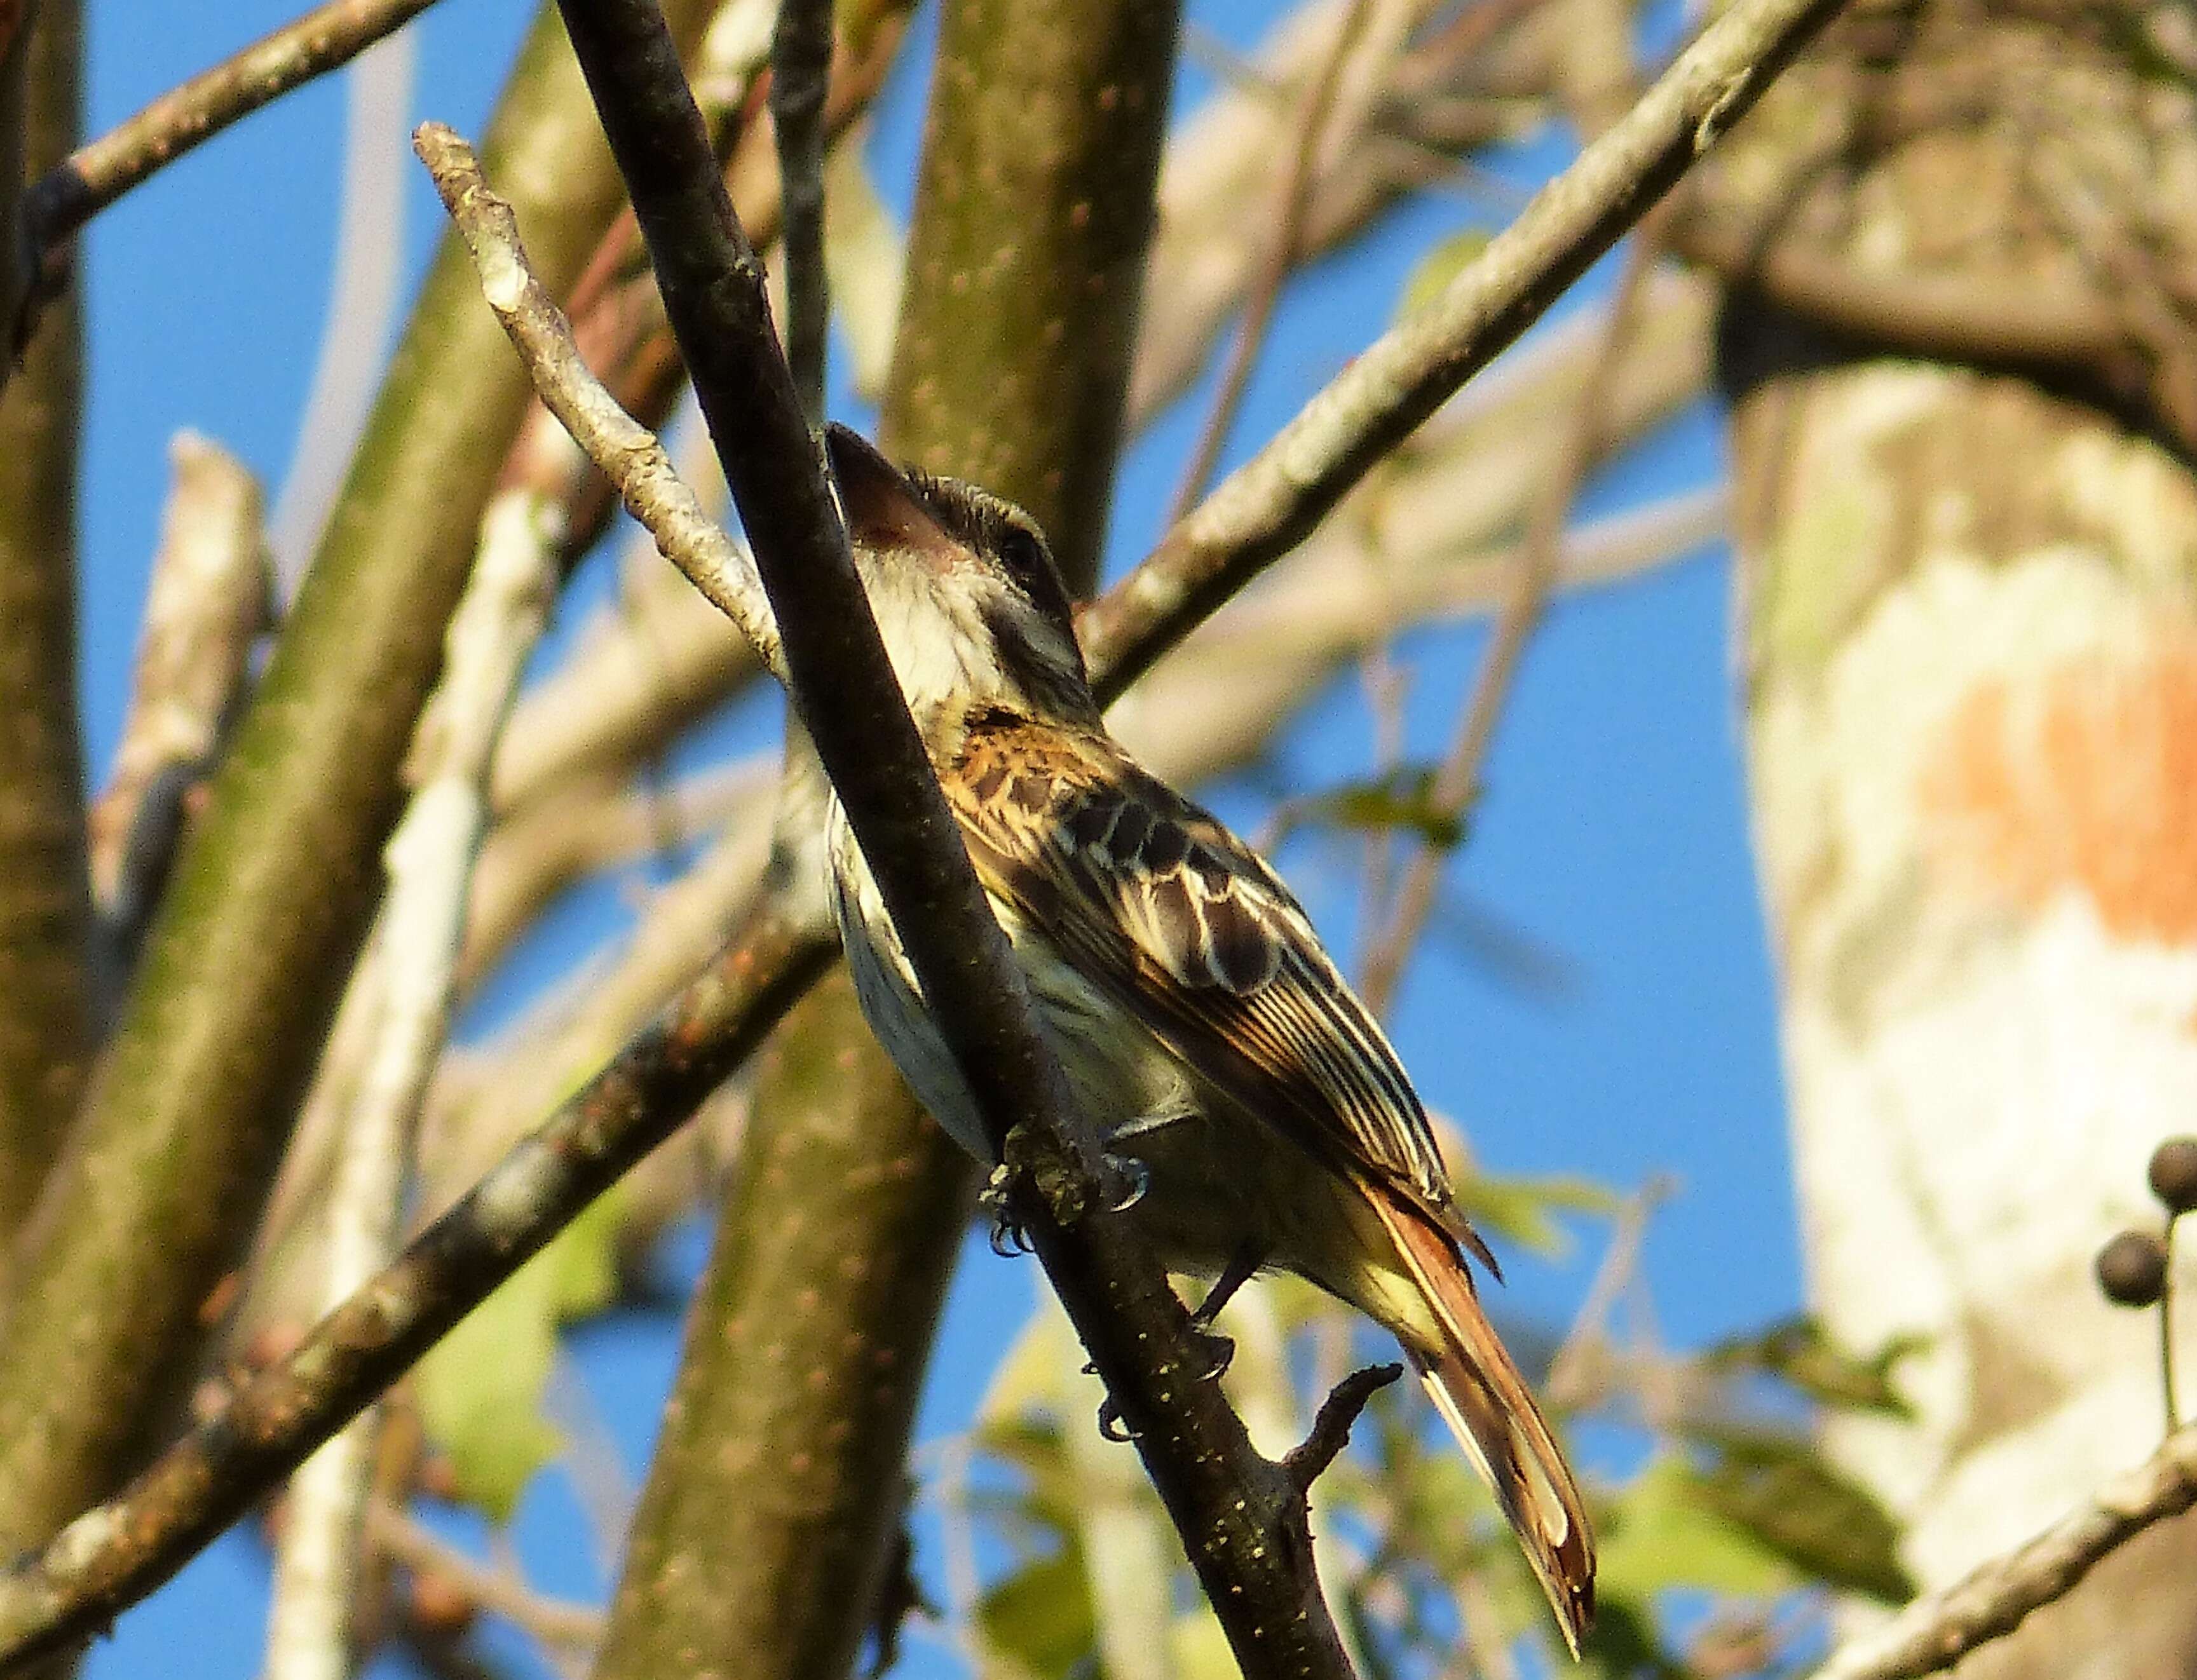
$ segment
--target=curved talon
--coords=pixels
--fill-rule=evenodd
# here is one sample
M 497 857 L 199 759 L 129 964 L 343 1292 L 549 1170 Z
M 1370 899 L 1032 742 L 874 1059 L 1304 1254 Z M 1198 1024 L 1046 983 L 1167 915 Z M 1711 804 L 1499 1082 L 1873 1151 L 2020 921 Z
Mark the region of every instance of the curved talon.
M 1124 1423 L 1119 1410 L 1110 1395 L 1100 1405 L 1098 1415 L 1098 1427 L 1102 1438 L 1114 1442 L 1129 1442 L 1134 1438 Z
M 994 1167 L 978 1197 L 979 1207 L 992 1215 L 993 1223 L 988 1240 L 993 1252 L 1002 1259 L 1031 1252 L 1030 1243 L 1009 1209 L 1009 1189 L 1013 1174 L 1005 1163 Z
M 1198 1374 L 1198 1381 L 1217 1382 L 1222 1378 L 1232 1365 L 1236 1349 L 1234 1340 L 1228 1336 L 1201 1330 L 1197 1333 L 1199 1344 L 1206 1353 L 1209 1361 L 1208 1367 Z
M 1125 1212 L 1136 1206 L 1149 1192 L 1151 1186 L 1151 1172 L 1147 1163 L 1134 1156 L 1110 1154 L 1104 1156 L 1105 1166 L 1120 1181 L 1116 1186 L 1110 1186 L 1109 1210 L 1116 1214 Z

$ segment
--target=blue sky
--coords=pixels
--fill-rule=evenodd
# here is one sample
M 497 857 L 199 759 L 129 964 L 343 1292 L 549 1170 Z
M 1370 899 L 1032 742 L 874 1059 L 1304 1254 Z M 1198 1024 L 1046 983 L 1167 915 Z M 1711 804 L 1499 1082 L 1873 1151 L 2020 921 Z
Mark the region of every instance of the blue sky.
M 1400 996 L 1394 1034 L 1429 1100 L 1463 1119 L 1482 1159 L 1498 1171 L 1582 1173 L 1625 1189 L 1668 1170 L 1679 1189 L 1650 1229 L 1645 1272 L 1667 1334 L 1694 1344 L 1793 1310 L 1800 1292 L 1771 985 L 1748 848 L 1729 635 L 1728 558 L 1711 550 L 1620 587 L 1558 603 L 1527 656 L 1487 771 L 1487 794 L 1448 878 L 1451 889 L 1561 959 L 1573 982 L 1559 996 L 1523 994 L 1436 940 L 1425 947 Z M 310 87 L 216 141 L 100 218 L 88 240 L 92 377 L 83 516 L 85 725 L 96 774 L 112 754 L 174 430 L 194 426 L 240 453 L 275 490 L 287 467 L 326 310 L 344 113 L 340 84 Z M 1410 206 L 1358 249 L 1321 264 L 1285 298 L 1237 433 L 1238 459 L 1319 387 L 1387 317 L 1412 262 L 1437 240 L 1499 209 L 1447 196 Z M 257 1672 L 265 1569 L 257 1541 L 233 1537 L 119 1626 L 91 1660 L 96 1679 Z M 96 130 L 284 19 L 283 0 L 193 6 L 95 5 L 89 96 Z M 414 111 L 476 135 L 527 14 L 519 0 L 449 0 L 420 20 Z M 956 1289 L 922 1416 L 926 1437 L 960 1422 L 1036 1282 L 1029 1264 L 996 1261 L 977 1243 Z M 676 1326 L 628 1314 L 583 1332 L 579 1356 L 637 1475 L 670 1374 Z M 1713 479 L 1724 467 L 1717 414 L 1689 414 L 1589 487 L 1588 509 L 1602 512 Z M 1109 564 L 1118 571 L 1150 542 L 1202 409 L 1203 391 L 1143 439 L 1125 463 Z M 1362 773 L 1371 723 L 1354 685 L 1344 684 L 1289 727 L 1274 756 L 1281 776 L 1306 787 Z M 1400 651 L 1417 670 L 1406 711 L 1411 755 L 1439 754 L 1483 640 L 1469 628 L 1414 634 Z M 550 1475 L 526 1499 L 522 1550 L 546 1590 L 590 1595 L 604 1584 L 577 1545 L 570 1492 Z M 1578 1304 L 1604 1233 L 1587 1225 L 1565 1262 L 1517 1258 L 1497 1310 L 1558 1323 Z M 1351 949 L 1352 887 L 1343 849 L 1310 838 L 1290 843 L 1278 860 L 1339 949 Z M 884 105 L 873 154 L 887 198 L 906 208 L 921 97 L 916 78 L 902 73 Z M 507 1000 L 620 913 L 615 883 L 568 906 L 502 995 Z M 1240 45 L 1255 40 L 1272 9 L 1239 0 L 1192 4 L 1196 24 Z M 442 226 L 432 192 L 414 172 L 405 244 L 414 274 Z M 1267 796 L 1246 780 L 1213 791 L 1224 815 L 1255 828 Z M 1563 154 L 1555 141 L 1499 161 L 1509 179 L 1528 185 Z M 692 1275 L 706 1239 L 696 1231 L 674 1245 L 671 1269 Z M 906 1673 L 954 1673 L 936 1652 L 914 1648 Z M 600 592 L 599 579 L 576 593 L 567 622 Z M 1185 100 L 1209 85 L 1196 67 L 1185 71 Z

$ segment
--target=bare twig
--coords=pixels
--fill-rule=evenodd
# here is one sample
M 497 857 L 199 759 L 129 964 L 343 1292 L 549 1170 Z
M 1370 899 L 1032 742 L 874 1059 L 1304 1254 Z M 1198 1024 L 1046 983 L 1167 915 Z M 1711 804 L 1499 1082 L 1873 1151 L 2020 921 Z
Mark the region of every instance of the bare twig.
M 31 188 L 26 206 L 34 238 L 48 246 L 67 237 L 122 194 L 229 125 L 306 82 L 340 67 L 424 10 L 433 0 L 331 0 L 162 96 L 114 130 L 85 144 Z
M 1179 522 L 1203 493 L 1231 433 L 1284 283 L 1299 258 L 1321 144 L 1344 66 L 1360 37 L 1373 0 L 1352 0 L 1337 22 L 1331 47 L 1318 65 L 1304 94 L 1293 146 L 1278 178 L 1276 222 L 1272 235 L 1249 285 L 1242 317 L 1207 418 L 1166 516 L 1168 527 Z
M 1541 620 L 1556 576 L 1564 526 L 1586 475 L 1603 451 L 1613 380 L 1631 336 L 1644 284 L 1659 250 L 1652 211 L 1627 258 L 1591 370 L 1577 401 L 1556 466 L 1530 505 L 1525 540 L 1512 584 L 1429 798 L 1431 810 L 1452 820 L 1461 815 L 1477 794 L 1486 758 L 1527 645 Z M 1384 928 L 1368 947 L 1360 978 L 1361 994 L 1377 1015 L 1386 1013 L 1406 964 L 1433 909 L 1447 858 L 1439 849 L 1422 844 L 1413 851 Z
M 832 53 L 832 6 L 828 0 L 785 0 L 780 8 L 773 44 L 769 101 L 783 183 L 783 243 L 786 281 L 786 356 L 804 413 L 812 426 L 821 426 L 824 410 L 829 298 L 824 241 L 825 104 Z
M 252 640 L 266 623 L 268 592 L 260 524 L 261 494 L 253 475 L 218 445 L 186 431 L 171 442 L 172 483 L 147 597 L 130 702 L 109 781 L 89 814 L 93 896 L 120 967 L 126 968 L 167 872 L 181 830 L 184 795 L 207 773 L 246 677 Z
M 1751 107 L 1777 71 L 1837 9 L 1837 0 L 1742 0 L 1720 14 L 1620 122 L 1587 149 L 1427 306 L 1382 337 L 1166 537 L 1140 568 L 1083 621 L 1094 652 L 1110 656 L 1133 637 L 1140 651 L 1100 681 L 1106 697 L 1117 693 L 1201 617 L 1308 532 L 1367 469 L 1521 332 Z
M 924 994 L 1008 1173 L 1009 1202 L 1069 1309 L 1178 1526 L 1238 1660 L 1250 1674 L 1348 1675 L 1348 1666 L 1313 1573 L 1301 1491 L 1251 1447 L 1240 1422 L 1212 1387 L 1183 1380 L 1201 1359 L 1187 1315 L 1153 1258 L 1105 1208 L 1105 1169 L 1037 1023 L 1023 979 L 970 866 L 869 611 L 835 502 L 770 327 L 759 264 L 733 217 L 663 20 L 651 0 L 560 0 L 560 8 L 646 237 L 664 300 L 778 621 L 791 692 L 906 947 Z
M 420 1115 L 453 1010 L 472 874 L 487 826 L 487 780 L 496 742 L 556 591 L 558 545 L 549 509 L 524 488 L 503 492 L 485 515 L 478 562 L 448 629 L 443 675 L 415 733 L 411 768 L 416 791 L 385 853 L 389 879 L 378 938 L 353 977 L 373 992 L 371 1045 L 346 1121 L 327 1212 L 330 1227 L 321 1308 L 331 1312 L 387 1262 L 398 1237 Z M 293 1480 L 289 1517 L 278 1549 L 266 1667 L 271 1680 L 341 1680 L 349 1672 L 363 1521 L 372 1478 L 375 1419 L 370 1411 L 312 1457 Z
M 660 1017 L 362 1289 L 114 1498 L 73 1521 L 48 1544 L 0 1572 L 0 1672 L 84 1637 L 159 1584 L 346 1421 L 362 1409 L 597 1196 L 678 1127 L 745 1057 L 828 965 L 833 943 L 821 930 L 791 922 L 766 903 L 712 968 L 685 988 Z
M 784 668 L 779 635 L 752 559 L 708 517 L 674 468 L 660 442 L 629 416 L 585 367 L 567 320 L 525 264 L 509 206 L 486 187 L 471 149 L 452 130 L 431 122 L 416 130 L 414 143 L 474 256 L 484 296 L 536 376 L 537 391 L 587 453 L 612 475 L 629 509 L 654 534 L 664 553 L 734 623 L 775 673 Z
M 1609 1344 L 1609 1318 L 1621 1295 L 1636 1281 L 1647 1225 L 1657 1208 L 1675 1192 L 1675 1185 L 1665 1175 L 1657 1175 L 1626 1202 L 1586 1295 L 1551 1362 L 1542 1390 L 1552 1405 L 1580 1409 L 1591 1403 L 1591 1375 Z
M 1911 1680 L 1951 1666 L 1969 1653 L 2014 1631 L 2027 1615 L 2065 1596 L 2108 1555 L 2154 1525 L 2197 1506 L 2197 1427 L 2174 1433 L 2147 1462 L 2105 1484 L 2092 1502 L 2020 1548 L 1980 1565 L 1961 1582 L 1916 1600 L 1884 1627 L 1849 1644 L 1816 1671 L 1812 1680 Z
M 508 1571 L 485 1566 L 391 1503 L 377 1501 L 369 1510 L 369 1535 L 373 1544 L 416 1576 L 431 1574 L 445 1579 L 475 1606 L 512 1624 L 546 1645 L 583 1650 L 592 1649 L 600 1639 L 604 1621 L 602 1612 L 588 1606 L 551 1598 L 535 1590 Z
M 1347 1376 L 1324 1399 L 1306 1440 L 1285 1456 L 1282 1467 L 1305 1492 L 1347 1445 L 1351 1428 L 1376 1393 L 1400 1379 L 1403 1368 L 1400 1364 L 1390 1363 L 1362 1369 Z

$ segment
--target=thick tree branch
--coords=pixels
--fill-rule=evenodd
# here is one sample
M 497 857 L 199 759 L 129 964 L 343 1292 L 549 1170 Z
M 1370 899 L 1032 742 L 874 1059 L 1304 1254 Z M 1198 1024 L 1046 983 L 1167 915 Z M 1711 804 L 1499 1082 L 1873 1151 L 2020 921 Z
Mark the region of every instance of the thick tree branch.
M 12 1241 L 60 1149 L 83 1087 L 93 1041 L 92 930 L 77 698 L 76 521 L 83 339 L 73 286 L 61 294 L 0 397 L 0 1246 Z M 80 0 L 41 0 L 10 46 L 0 49 L 0 311 L 6 310 L 9 270 L 24 281 L 14 211 L 23 171 L 43 169 L 75 142 L 78 124 L 81 38 Z M 0 381 L 14 359 L 0 312 Z
M 791 922 L 767 903 L 710 971 L 686 988 L 659 1018 L 350 1301 L 316 1327 L 283 1362 L 264 1371 L 112 1502 L 90 1511 L 0 1575 L 0 1672 L 89 1634 L 168 1578 L 328 1436 L 378 1396 L 485 1295 L 687 1116 L 744 1060 L 830 961 L 833 942 L 820 930 Z
M 478 520 L 530 393 L 524 371 L 512 366 L 460 240 L 450 237 L 431 269 L 316 559 L 180 855 L 96 1086 L 19 1247 L 0 1334 L 0 1538 L 21 1544 L 55 1527 L 119 1484 L 175 1412 L 207 1295 L 246 1248 L 318 1046 L 379 891 L 377 852 L 400 807 L 399 765 L 441 658 L 443 629 L 472 564 Z M 547 275 L 566 286 L 613 216 L 618 188 L 553 13 L 538 24 L 519 61 L 492 131 L 492 151 L 530 191 Z M 704 0 L 680 0 L 681 28 L 696 34 L 710 9 Z
M 1838 9 L 1838 0 L 1742 0 L 1721 13 L 1621 119 L 1592 144 L 1429 304 L 1383 336 L 1307 405 L 1262 450 L 1169 531 L 1137 572 L 1083 619 L 1081 629 L 1097 662 L 1110 666 L 1098 685 L 1106 698 L 1116 694 L 1197 620 L 1307 534 L 1376 461 L 1520 333 L 1749 108 L 1785 61 Z M 1133 634 L 1140 651 L 1133 663 L 1112 658 Z
M 1951 1667 L 1970 1652 L 2014 1631 L 2026 1616 L 2064 1596 L 2111 1553 L 2156 1524 L 2197 1507 L 2197 1426 L 2172 1434 L 2150 1459 L 2101 1487 L 2095 1500 L 2017 1550 L 1981 1565 L 1962 1581 L 1915 1601 L 1884 1627 L 1841 1649 L 1814 1673 L 1813 1680 L 1911 1680 Z
M 1096 583 L 1112 499 L 1113 465 L 1120 449 L 1180 22 L 1178 0 L 959 0 L 945 9 L 908 255 L 907 287 L 879 439 L 894 456 L 983 484 L 1027 507 L 1047 533 L 1064 576 L 1079 595 Z

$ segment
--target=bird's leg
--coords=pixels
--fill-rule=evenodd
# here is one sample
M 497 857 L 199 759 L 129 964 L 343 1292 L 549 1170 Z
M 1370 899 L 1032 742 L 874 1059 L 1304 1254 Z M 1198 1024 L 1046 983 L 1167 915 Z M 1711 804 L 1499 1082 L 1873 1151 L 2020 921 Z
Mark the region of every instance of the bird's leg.
M 1203 1301 L 1189 1316 L 1193 1332 L 1209 1355 L 1209 1367 L 1202 1374 L 1206 1380 L 1219 1380 L 1232 1364 L 1235 1349 L 1232 1339 L 1213 1330 L 1212 1325 L 1230 1299 L 1260 1271 L 1267 1258 L 1266 1248 L 1254 1238 L 1247 1237 L 1236 1248 Z
M 1264 1245 L 1248 1237 L 1239 1244 L 1199 1306 L 1191 1315 L 1191 1324 L 1202 1330 L 1209 1329 L 1232 1297 L 1262 1268 L 1267 1257 Z

